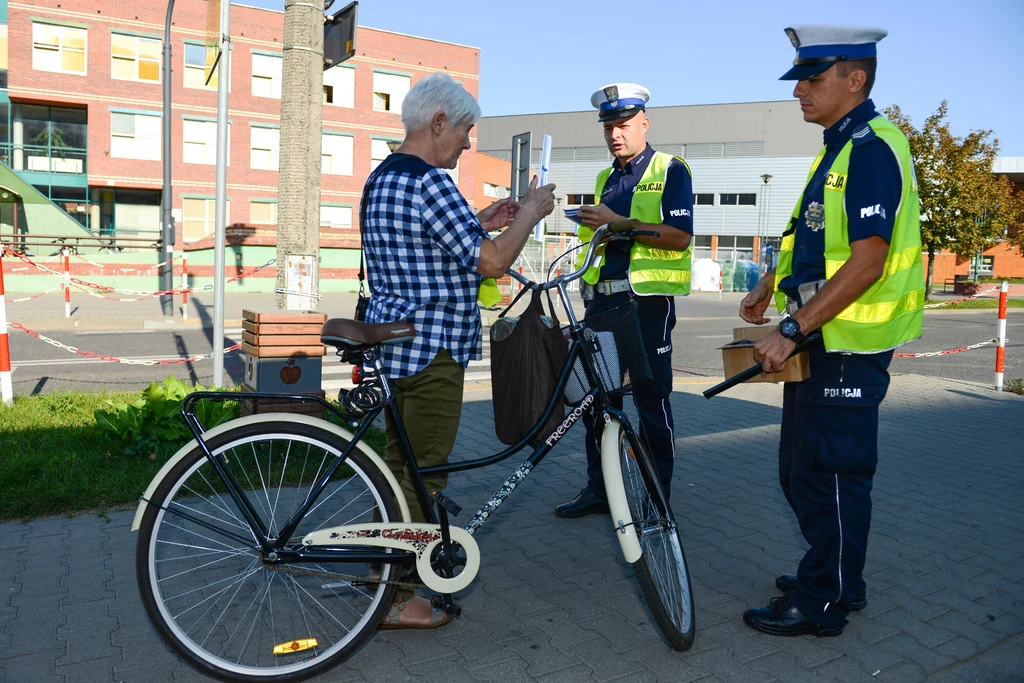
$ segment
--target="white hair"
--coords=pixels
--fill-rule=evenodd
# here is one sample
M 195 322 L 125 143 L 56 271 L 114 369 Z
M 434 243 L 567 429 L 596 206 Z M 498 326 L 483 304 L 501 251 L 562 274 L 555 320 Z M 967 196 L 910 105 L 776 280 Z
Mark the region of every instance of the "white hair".
M 402 121 L 407 135 L 428 125 L 437 112 L 443 112 L 451 126 L 463 125 L 469 122 L 475 123 L 481 118 L 481 109 L 472 95 L 444 72 L 436 72 L 420 80 L 408 93 L 402 103 Z

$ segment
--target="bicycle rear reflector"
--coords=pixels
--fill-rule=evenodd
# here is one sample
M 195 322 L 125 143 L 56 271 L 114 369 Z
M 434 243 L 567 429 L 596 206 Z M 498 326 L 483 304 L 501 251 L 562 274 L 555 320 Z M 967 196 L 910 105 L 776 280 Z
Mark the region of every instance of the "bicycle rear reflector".
M 273 654 L 278 655 L 283 655 L 295 653 L 314 648 L 318 646 L 318 641 L 314 638 L 308 638 L 288 641 L 275 646 L 273 650 Z

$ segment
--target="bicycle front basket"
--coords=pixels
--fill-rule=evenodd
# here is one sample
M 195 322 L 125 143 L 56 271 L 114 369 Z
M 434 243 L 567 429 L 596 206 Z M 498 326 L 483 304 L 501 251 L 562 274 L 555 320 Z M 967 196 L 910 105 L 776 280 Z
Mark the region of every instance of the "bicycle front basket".
M 652 377 L 641 335 L 634 304 L 631 302 L 595 315 L 588 315 L 583 322 L 585 342 L 597 346 L 597 352 L 593 356 L 599 380 L 606 392 L 615 395 L 624 395 L 650 382 Z M 571 405 L 579 404 L 592 388 L 583 366 L 582 358 L 577 358 L 565 389 L 565 401 Z

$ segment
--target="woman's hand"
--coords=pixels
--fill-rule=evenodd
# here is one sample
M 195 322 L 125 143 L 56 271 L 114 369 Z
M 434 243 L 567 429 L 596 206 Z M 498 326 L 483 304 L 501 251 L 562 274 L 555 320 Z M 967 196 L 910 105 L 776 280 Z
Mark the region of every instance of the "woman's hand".
M 485 231 L 490 232 L 496 231 L 508 226 L 512 221 L 522 206 L 512 198 L 509 197 L 493 203 L 479 212 L 478 219 Z
M 751 291 L 741 300 L 739 315 L 744 321 L 757 325 L 761 325 L 770 322 L 770 318 L 763 316 L 772 300 L 774 291 L 774 270 L 763 277 Z

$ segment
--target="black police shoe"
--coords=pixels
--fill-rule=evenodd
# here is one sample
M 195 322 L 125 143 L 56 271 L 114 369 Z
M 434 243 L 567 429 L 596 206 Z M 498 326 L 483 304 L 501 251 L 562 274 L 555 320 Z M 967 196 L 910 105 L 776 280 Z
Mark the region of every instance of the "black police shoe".
M 747 610 L 743 615 L 743 619 L 746 624 L 756 630 L 772 635 L 791 637 L 809 634 L 821 637 L 829 637 L 838 636 L 843 632 L 843 628 L 824 628 L 805 617 L 798 609 L 790 604 L 787 596 L 771 598 L 769 605 L 765 607 Z
M 797 588 L 797 576 L 792 574 L 784 574 L 776 578 L 775 586 L 783 593 L 787 593 Z M 867 603 L 866 597 L 864 591 L 859 591 L 852 599 L 850 605 L 850 611 L 858 611 L 862 610 L 866 607 Z
M 559 505 L 555 509 L 555 514 L 560 517 L 567 518 L 577 518 L 593 514 L 608 514 L 610 510 L 607 500 L 604 496 L 597 494 L 587 486 L 571 502 Z

